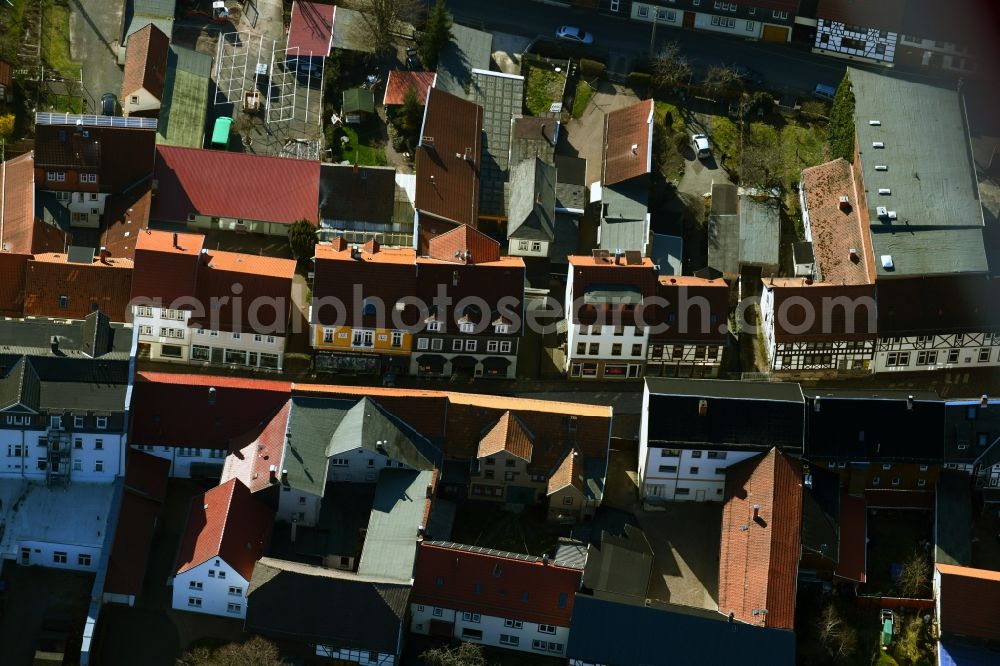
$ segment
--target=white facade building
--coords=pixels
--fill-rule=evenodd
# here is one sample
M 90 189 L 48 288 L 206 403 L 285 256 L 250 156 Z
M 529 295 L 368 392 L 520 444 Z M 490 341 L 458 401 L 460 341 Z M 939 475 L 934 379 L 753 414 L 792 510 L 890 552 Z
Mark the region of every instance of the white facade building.
M 835 21 L 819 18 L 817 21 L 814 51 L 850 59 L 860 59 L 890 66 L 894 61 L 898 33 L 873 27 L 849 25 L 841 21 Z
M 197 465 L 206 465 L 205 469 L 218 467 L 220 473 L 228 450 L 222 449 L 214 449 L 167 446 L 156 446 L 135 444 L 134 447 L 152 455 L 169 460 L 170 464 L 169 476 L 177 478 L 191 478 L 199 475 L 192 472 L 198 470 Z
M 570 325 L 568 329 L 567 358 L 567 370 L 571 378 L 636 378 L 642 376 L 648 346 L 648 329 L 635 326 L 591 325 Z
M 725 484 L 725 469 L 729 466 L 756 455 L 756 451 L 723 451 L 698 449 L 647 448 L 644 458 L 643 494 L 647 497 L 671 501 L 722 501 Z
M 937 370 L 942 369 L 964 369 L 1000 367 L 1000 332 L 970 332 L 956 334 L 890 337 L 880 337 L 875 351 L 873 367 L 875 373 Z
M 455 638 L 470 642 L 538 654 L 553 656 L 564 656 L 570 628 L 561 626 L 541 624 L 514 619 L 459 611 L 443 607 L 411 603 L 410 632 L 429 636 L 431 623 L 436 621 L 453 624 Z
M 249 582 L 221 558 L 214 558 L 193 568 L 176 575 L 173 580 L 172 605 L 174 609 L 242 619 L 246 618 L 246 601 Z

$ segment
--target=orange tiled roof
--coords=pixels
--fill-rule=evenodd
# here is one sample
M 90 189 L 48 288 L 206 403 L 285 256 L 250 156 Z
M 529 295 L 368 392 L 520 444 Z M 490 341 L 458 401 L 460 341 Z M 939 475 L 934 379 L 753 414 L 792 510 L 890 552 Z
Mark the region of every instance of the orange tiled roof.
M 386 81 L 386 89 L 383 102 L 383 106 L 402 105 L 408 90 L 412 88 L 420 105 L 425 106 L 428 90 L 434 83 L 436 74 L 432 72 L 400 70 L 391 70 Z
M 290 279 L 294 276 L 296 262 L 292 260 L 265 256 L 215 250 L 208 251 L 209 268 L 235 273 L 243 273 L 251 275 Z
M 0 250 L 17 254 L 29 254 L 39 249 L 34 246 L 35 225 L 34 204 L 34 168 L 33 155 L 29 153 L 4 162 L 0 166 L 0 233 Z
M 653 100 L 649 99 L 606 114 L 604 137 L 605 147 L 602 174 L 602 185 L 610 186 L 651 172 L 651 167 Z
M 122 100 L 141 89 L 145 89 L 157 99 L 163 99 L 164 85 L 170 38 L 151 23 L 129 36 L 125 60 L 121 96 Z
M 567 453 L 549 479 L 547 486 L 547 494 L 550 495 L 568 486 L 573 486 L 582 492 L 584 487 L 583 468 L 582 457 L 577 449 L 572 449 Z
M 97 307 L 113 321 L 122 322 L 129 320 L 128 304 L 130 299 L 134 263 L 129 259 L 112 257 L 104 261 L 98 256 L 89 263 L 68 263 L 66 254 L 58 253 L 36 254 L 28 263 L 25 290 L 25 315 L 74 318 L 83 318 Z M 61 296 L 66 296 L 65 307 L 61 301 Z
M 505 451 L 530 463 L 532 455 L 533 444 L 532 437 L 518 418 L 507 411 L 501 417 L 479 442 L 478 457 L 481 458 Z
M 952 565 L 939 564 L 935 566 L 940 573 L 940 615 L 938 619 L 942 633 L 954 633 L 994 641 L 1000 641 L 1000 572 Z

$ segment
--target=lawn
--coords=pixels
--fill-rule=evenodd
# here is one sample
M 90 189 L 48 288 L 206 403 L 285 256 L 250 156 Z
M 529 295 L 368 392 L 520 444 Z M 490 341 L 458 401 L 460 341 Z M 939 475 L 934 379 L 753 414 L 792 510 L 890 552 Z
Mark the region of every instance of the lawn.
M 558 72 L 543 63 L 539 64 L 524 62 L 522 72 L 525 78 L 525 104 L 529 113 L 536 116 L 549 112 L 553 103 L 562 103 L 566 80 L 565 70 Z
M 659 122 L 663 122 L 669 114 L 670 124 L 670 129 L 674 132 L 685 132 L 685 125 L 684 114 L 679 107 L 672 103 L 660 100 L 654 102 L 654 117 Z
M 817 124 L 808 125 L 788 124 L 781 129 L 780 140 L 783 148 L 786 173 L 784 186 L 789 187 L 800 180 L 801 170 L 824 163 L 830 159 L 826 145 L 827 131 L 825 125 Z
M 386 166 L 387 160 L 383 148 L 379 146 L 371 135 L 371 130 L 367 125 L 355 126 L 344 124 L 340 130 L 348 137 L 349 141 L 341 145 L 341 158 L 363 166 Z
M 79 79 L 81 68 L 80 64 L 72 61 L 70 51 L 70 8 L 67 0 L 44 0 L 42 14 L 42 57 L 46 67 L 56 70 L 64 78 Z
M 518 513 L 504 510 L 502 503 L 471 501 L 459 507 L 453 528 L 452 541 L 504 551 L 540 556 L 553 551 L 561 529 L 546 522 L 545 507 L 540 505 L 528 507 Z
M 0 12 L 0 55 L 7 59 L 14 61 L 17 52 L 23 40 L 24 28 L 22 19 L 28 0 L 13 0 L 13 6 L 5 6 L 4 11 Z
M 572 112 L 572 117 L 577 119 L 581 118 L 595 93 L 596 89 L 583 79 L 580 79 L 577 84 Z

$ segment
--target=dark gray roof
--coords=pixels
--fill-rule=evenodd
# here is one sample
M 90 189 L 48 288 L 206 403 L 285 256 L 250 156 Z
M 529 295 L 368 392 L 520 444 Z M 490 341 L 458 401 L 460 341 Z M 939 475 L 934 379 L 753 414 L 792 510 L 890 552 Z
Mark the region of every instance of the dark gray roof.
M 648 181 L 644 178 L 636 178 L 623 183 L 602 188 L 602 218 L 611 221 L 634 220 L 645 220 L 648 210 Z
M 602 219 L 600 227 L 600 239 L 599 248 L 613 252 L 620 250 L 625 251 L 634 250 L 646 254 L 647 246 L 649 239 L 649 223 L 644 214 L 641 218 L 625 219 Z
M 780 218 L 776 202 L 766 201 L 759 201 L 749 196 L 742 196 L 740 200 L 739 257 L 740 264 L 777 268 L 779 261 Z
M 558 163 L 560 158 L 554 155 L 556 145 L 560 128 L 560 124 L 557 118 L 524 116 L 514 118 L 512 127 L 510 165 L 516 165 L 526 159 L 537 157 L 548 163 Z
M 734 215 L 738 213 L 738 188 L 734 185 L 730 183 L 713 183 L 711 192 L 712 198 L 711 213 L 714 215 Z
M 347 222 L 360 222 L 378 224 L 392 223 L 395 207 L 395 168 L 383 167 L 322 164 L 320 172 L 320 189 L 319 208 L 322 223 L 330 225 Z
M 472 100 L 483 107 L 483 129 L 482 158 L 480 168 L 480 215 L 505 217 L 507 209 L 507 183 L 510 176 L 510 156 L 512 121 L 516 115 L 520 115 L 523 105 L 524 77 L 489 71 L 485 68 L 472 70 Z
M 339 399 L 294 397 L 283 459 L 283 469 L 288 471 L 287 482 L 291 487 L 322 497 L 327 477 L 328 458 L 361 448 L 377 451 L 416 470 L 431 470 L 440 456 L 439 449 L 367 397 L 357 401 Z
M 492 34 L 455 23 L 452 26 L 452 39 L 440 55 L 436 70 L 435 87 L 462 98 L 473 99 L 468 93 L 471 83 L 473 69 L 489 70 L 493 38 Z
M 25 319 L 0 319 L 0 353 L 11 354 L 24 354 L 34 356 L 50 356 L 62 358 L 102 357 L 110 359 L 127 360 L 130 353 L 132 338 L 132 328 L 123 324 L 112 324 L 103 313 L 93 312 L 83 320 Z M 54 354 L 51 347 L 51 339 L 57 337 L 58 351 Z
M 314 564 L 323 562 L 326 557 L 356 556 L 358 547 L 362 543 L 363 533 L 369 522 L 376 488 L 373 483 L 328 483 L 321 504 L 319 518 L 315 526 L 297 525 L 295 542 L 291 542 L 291 525 L 287 523 L 278 523 L 274 526 L 268 549 L 268 556 Z
M 559 264 L 564 267 L 568 265 L 568 256 L 578 254 L 579 238 L 579 220 L 575 215 L 564 213 L 556 213 L 555 220 L 555 239 L 550 247 L 549 260 L 555 264 Z
M 556 171 L 553 165 L 547 164 L 539 158 L 525 160 L 513 167 L 511 177 L 509 214 L 507 228 L 508 238 L 552 241 L 555 237 L 555 181 Z
M 659 275 L 682 275 L 683 243 L 683 238 L 672 235 L 653 233 L 650 256 L 654 264 L 659 266 Z
M 728 622 L 721 614 L 705 612 L 674 605 L 658 604 L 648 607 L 641 604 L 617 603 L 578 593 L 575 598 L 567 654 L 568 658 L 611 666 L 671 666 L 675 664 L 690 666 L 715 666 L 719 664 L 768 664 L 774 666 L 795 664 L 795 634 L 790 631 Z
M 815 257 L 812 243 L 807 241 L 795 241 L 792 246 L 793 254 L 793 263 L 798 264 L 810 264 L 815 262 Z
M 972 511 L 972 479 L 967 472 L 946 469 L 941 471 L 936 490 L 935 525 L 935 563 L 939 563 L 960 566 L 971 566 L 972 558 L 971 526 L 973 522 Z
M 434 472 L 392 468 L 385 468 L 379 474 L 371 515 L 369 520 L 358 570 L 361 575 L 379 576 L 386 579 L 408 581 L 412 579 L 420 528 L 423 524 L 428 502 L 428 491 L 432 483 Z
M 771 382 L 743 382 L 718 380 L 646 379 L 650 394 L 648 409 L 647 436 L 651 445 L 725 449 L 730 448 L 767 450 L 775 446 L 784 451 L 801 452 L 804 432 L 804 405 L 799 385 Z
M 565 538 L 561 538 L 555 549 L 552 559 L 553 564 L 566 567 L 584 570 L 588 561 L 588 544 Z
M 801 544 L 803 549 L 819 554 L 835 562 L 839 561 L 840 480 L 839 475 L 820 466 L 810 466 L 803 489 L 803 502 Z
M 849 67 L 848 71 L 855 99 L 855 120 L 863 182 L 866 189 L 871 232 L 878 276 L 939 274 L 961 272 L 986 272 L 987 260 L 982 235 L 983 215 L 963 102 L 954 88 L 943 88 Z M 880 217 L 876 209 L 881 206 L 897 214 L 897 220 Z M 893 268 L 883 267 L 881 256 L 891 256 Z M 872 142 L 882 142 L 885 148 L 875 149 Z M 877 170 L 875 165 L 886 165 L 887 170 Z M 884 188 L 890 191 L 889 195 L 878 194 Z
M 993 398 L 989 403 L 989 407 L 984 409 L 980 405 L 980 399 L 968 400 L 954 400 L 946 402 L 944 439 L 945 455 L 945 462 L 971 464 L 977 462 L 985 467 L 1000 463 L 1000 400 Z M 969 419 L 970 412 L 975 414 L 975 418 Z
M 452 531 L 457 510 L 457 505 L 453 502 L 439 497 L 434 499 L 428 519 L 426 535 L 429 540 L 446 541 L 451 539 Z
M 255 566 L 248 590 L 246 628 L 250 631 L 264 635 L 332 646 L 336 648 L 352 648 L 397 655 L 398 639 L 410 592 L 410 585 L 318 567 L 263 557 Z
M 601 532 L 598 543 L 590 547 L 583 580 L 584 586 L 597 593 L 607 593 L 645 599 L 653 565 L 653 551 L 643 531 L 634 525 L 625 525 L 623 534 L 617 535 L 606 532 Z

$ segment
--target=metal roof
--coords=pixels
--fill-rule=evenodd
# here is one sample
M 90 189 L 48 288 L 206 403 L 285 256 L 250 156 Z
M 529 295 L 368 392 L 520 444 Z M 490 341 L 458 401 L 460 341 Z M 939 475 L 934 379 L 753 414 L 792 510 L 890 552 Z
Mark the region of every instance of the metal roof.
M 158 129 L 157 144 L 176 145 L 197 148 L 203 147 L 207 113 L 212 60 L 211 56 L 172 43 L 168 55 L 166 77 L 160 114 L 162 119 Z
M 480 215 L 505 217 L 507 213 L 507 199 L 504 186 L 510 176 L 508 163 L 510 155 L 512 121 L 514 117 L 520 115 L 523 107 L 524 77 L 479 69 L 472 69 L 471 99 L 484 108 L 483 127 L 485 138 L 482 147 L 482 160 L 480 168 Z
M 748 196 L 742 196 L 740 202 L 739 251 L 739 262 L 743 265 L 751 265 L 769 267 L 777 267 L 779 260 L 780 217 L 776 203 L 758 201 Z
M 428 501 L 427 490 L 433 482 L 433 470 L 417 471 L 404 469 L 386 468 L 379 473 L 372 510 L 368 525 L 358 570 L 358 575 L 369 575 L 408 583 L 412 580 L 420 529 L 423 524 Z
M 984 221 L 963 101 L 956 91 L 856 69 L 850 67 L 848 71 L 855 99 L 855 121 L 859 154 L 878 276 L 923 275 L 962 272 L 985 272 L 988 268 L 983 239 Z M 881 259 L 891 256 L 891 267 Z

